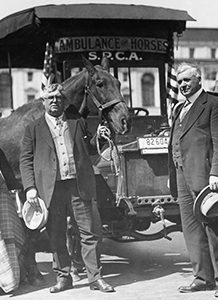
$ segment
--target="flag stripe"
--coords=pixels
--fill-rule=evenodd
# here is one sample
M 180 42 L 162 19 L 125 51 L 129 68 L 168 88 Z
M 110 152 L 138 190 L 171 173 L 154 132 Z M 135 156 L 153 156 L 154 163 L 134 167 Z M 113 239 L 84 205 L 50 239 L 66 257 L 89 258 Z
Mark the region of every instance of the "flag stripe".
M 173 62 L 172 61 L 168 63 L 167 82 L 167 106 L 168 120 L 170 127 L 172 124 L 172 118 L 173 106 L 177 103 L 178 99 L 178 94 L 179 92 L 178 87 L 175 70 Z
M 53 81 L 55 77 L 53 63 L 54 65 L 53 58 L 53 50 L 49 43 L 46 43 L 45 57 L 44 60 L 42 75 L 41 82 L 41 88 L 43 91 L 45 87 Z

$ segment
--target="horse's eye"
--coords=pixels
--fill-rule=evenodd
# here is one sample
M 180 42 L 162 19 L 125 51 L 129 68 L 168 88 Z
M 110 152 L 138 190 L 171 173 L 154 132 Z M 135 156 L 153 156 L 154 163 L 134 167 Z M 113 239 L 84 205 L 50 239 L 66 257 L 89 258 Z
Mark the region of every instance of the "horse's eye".
M 96 86 L 101 88 L 102 86 L 103 88 L 104 82 L 103 84 L 103 80 L 97 80 L 96 82 Z

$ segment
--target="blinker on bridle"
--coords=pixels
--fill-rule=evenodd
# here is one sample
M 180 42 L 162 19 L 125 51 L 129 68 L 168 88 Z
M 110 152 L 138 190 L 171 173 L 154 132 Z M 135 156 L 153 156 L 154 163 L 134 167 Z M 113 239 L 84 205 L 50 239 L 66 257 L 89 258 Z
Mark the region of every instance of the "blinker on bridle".
M 98 114 L 100 122 L 102 121 L 104 117 L 103 112 L 104 110 L 121 102 L 123 102 L 123 100 L 115 99 L 112 100 L 103 104 L 102 105 L 92 92 L 88 84 L 88 76 L 86 76 L 86 80 L 85 89 L 84 98 L 79 110 L 79 113 L 82 114 L 87 105 L 87 97 L 89 96 L 91 100 L 92 100 L 96 107 L 98 111 Z

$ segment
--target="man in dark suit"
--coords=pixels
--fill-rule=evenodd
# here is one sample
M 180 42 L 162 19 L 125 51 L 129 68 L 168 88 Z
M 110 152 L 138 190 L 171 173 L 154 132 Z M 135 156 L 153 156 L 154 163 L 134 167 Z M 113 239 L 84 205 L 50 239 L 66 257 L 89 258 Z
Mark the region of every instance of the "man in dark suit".
M 50 241 L 54 261 L 53 268 L 57 275 L 57 284 L 49 289 L 51 293 L 56 293 L 67 289 L 72 288 L 72 279 L 70 272 L 71 260 L 66 245 L 67 216 L 73 214 L 78 227 L 80 234 L 82 249 L 82 256 L 86 267 L 89 283 L 92 290 L 99 290 L 103 292 L 114 292 L 113 287 L 105 282 L 101 277 L 100 268 L 99 242 L 101 238 L 101 223 L 97 208 L 96 195 L 96 185 L 95 178 L 89 154 L 96 151 L 96 146 L 87 131 L 84 119 L 77 115 L 68 114 L 64 112 L 66 104 L 66 99 L 63 95 L 61 86 L 57 84 L 53 84 L 44 89 L 43 102 L 45 109 L 45 115 L 27 126 L 22 144 L 20 160 L 20 167 L 22 180 L 26 195 L 27 200 L 38 209 L 38 197 L 42 198 L 45 202 L 49 212 L 48 221 L 46 227 Z
M 182 106 L 178 110 L 173 123 L 169 145 L 169 162 L 170 184 L 171 193 L 174 197 L 178 197 L 180 208 L 183 232 L 186 244 L 188 250 L 194 273 L 194 281 L 188 286 L 180 286 L 179 291 L 183 293 L 214 289 L 215 285 L 215 277 L 217 276 L 218 258 L 216 253 L 218 253 L 218 241 L 216 236 L 210 227 L 199 222 L 195 217 L 193 213 L 193 206 L 194 200 L 200 191 L 209 184 L 212 191 L 218 190 L 218 98 L 207 93 L 202 89 L 201 80 L 201 73 L 197 66 L 184 63 L 178 67 L 177 74 L 177 80 L 179 87 L 181 93 L 185 96 L 186 100 Z

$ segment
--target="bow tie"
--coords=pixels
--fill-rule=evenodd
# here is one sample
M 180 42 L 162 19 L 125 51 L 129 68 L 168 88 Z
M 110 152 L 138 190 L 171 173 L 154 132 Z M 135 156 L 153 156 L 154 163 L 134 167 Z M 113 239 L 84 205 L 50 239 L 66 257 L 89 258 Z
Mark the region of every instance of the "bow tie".
M 63 118 L 61 117 L 59 117 L 55 119 L 56 123 L 56 126 L 62 127 L 63 125 Z

